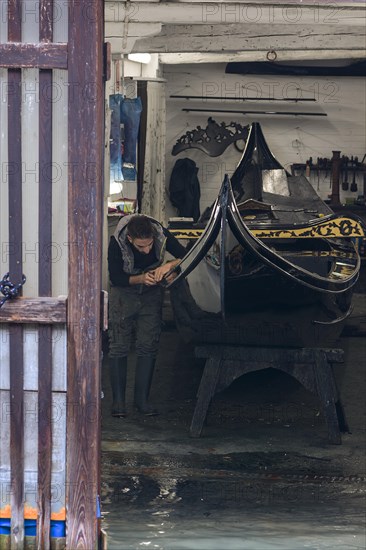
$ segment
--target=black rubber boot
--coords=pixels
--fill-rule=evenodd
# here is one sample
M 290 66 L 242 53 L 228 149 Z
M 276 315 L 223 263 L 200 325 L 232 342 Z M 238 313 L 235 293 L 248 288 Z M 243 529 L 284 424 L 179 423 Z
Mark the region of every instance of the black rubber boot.
M 135 405 L 140 413 L 150 416 L 157 415 L 158 411 L 149 405 L 148 401 L 151 385 L 155 364 L 155 358 L 147 356 L 138 356 L 137 360 L 135 376 Z
M 127 357 L 109 358 L 110 379 L 112 391 L 112 396 L 113 400 L 111 414 L 114 417 L 126 417 L 125 395 L 127 376 Z

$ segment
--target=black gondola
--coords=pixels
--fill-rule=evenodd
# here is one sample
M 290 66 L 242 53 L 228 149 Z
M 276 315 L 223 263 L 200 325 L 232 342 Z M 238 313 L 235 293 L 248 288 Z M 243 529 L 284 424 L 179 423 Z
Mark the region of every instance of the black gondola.
M 289 174 L 270 152 L 258 123 L 254 123 L 251 127 L 243 155 L 231 179 L 226 175 L 217 199 L 211 209 L 209 218 L 203 229 L 198 226 L 184 229 L 170 228 L 178 237 L 197 237 L 196 241 L 179 266 L 177 278 L 170 285 L 173 308 L 178 329 L 189 338 L 197 342 L 249 345 L 309 347 L 332 345 L 339 335 L 346 319 L 350 314 L 353 290 L 359 275 L 361 262 L 356 243 L 364 234 L 363 222 L 354 216 L 337 216 L 319 196 L 306 178 Z

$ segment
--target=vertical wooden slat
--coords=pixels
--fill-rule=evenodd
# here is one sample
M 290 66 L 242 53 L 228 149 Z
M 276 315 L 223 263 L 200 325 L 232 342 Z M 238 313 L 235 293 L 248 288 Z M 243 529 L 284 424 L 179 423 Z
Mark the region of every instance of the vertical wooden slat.
M 67 485 L 67 528 L 66 543 L 68 548 L 90 550 L 97 548 L 98 524 L 96 513 L 99 477 L 100 451 L 100 374 L 101 362 L 100 315 L 101 273 L 100 261 L 102 236 L 103 140 L 104 133 L 103 126 L 104 97 L 103 90 L 103 0 L 91 0 L 86 11 L 84 3 L 77 0 L 69 0 L 69 67 L 68 82 L 72 84 L 69 89 L 69 185 L 68 189 L 69 227 L 68 362 L 67 449 L 67 478 L 73 482 Z
M 50 251 L 52 250 L 52 71 L 46 70 L 40 70 L 39 77 L 39 188 L 39 296 L 51 296 L 52 266 L 52 255 Z
M 24 377 L 23 366 L 23 334 L 21 325 L 13 325 L 10 330 L 10 437 L 11 489 L 10 507 L 11 505 L 11 548 L 15 550 L 22 549 L 24 540 L 24 427 L 23 418 L 24 404 L 23 381 Z
M 39 22 L 39 28 L 40 42 L 52 42 L 53 38 L 53 0 L 40 0 L 39 5 L 39 15 L 40 13 Z
M 49 550 L 50 546 L 51 520 L 51 482 L 52 458 L 52 325 L 46 325 L 40 333 L 38 361 L 38 504 L 37 527 L 37 550 Z M 52 269 L 51 255 L 46 252 L 51 250 L 52 236 L 52 70 L 40 70 L 39 75 L 39 296 L 52 296 Z M 53 0 L 41 0 L 39 7 L 40 19 L 40 42 L 51 42 L 53 37 Z
M 10 333 L 10 409 L 11 413 L 10 426 L 11 495 L 11 546 L 15 549 L 23 549 L 24 535 L 24 436 L 23 413 L 24 406 L 23 383 L 24 376 L 23 369 L 23 350 L 22 327 L 14 324 Z M 22 258 L 21 254 L 22 226 L 19 216 L 22 204 L 21 147 L 21 70 L 8 70 L 8 79 L 9 94 L 8 103 L 8 121 L 9 211 L 9 246 L 10 252 L 9 263 L 10 279 L 14 282 L 20 282 L 22 275 Z M 8 7 L 8 41 L 21 41 L 21 0 L 9 0 Z
M 22 549 L 24 542 L 24 421 L 23 417 L 24 403 L 23 382 L 24 378 L 23 361 L 23 335 L 21 325 L 16 324 L 11 327 L 10 334 L 10 433 L 11 493 L 11 548 L 15 550 Z M 10 251 L 9 264 L 10 280 L 15 283 L 20 282 L 22 277 L 22 226 L 20 213 L 22 209 L 21 133 L 21 69 L 8 70 L 8 160 L 9 204 L 9 247 Z M 8 41 L 21 41 L 21 0 L 8 0 Z
M 8 0 L 8 42 L 21 42 L 21 18 L 22 0 Z

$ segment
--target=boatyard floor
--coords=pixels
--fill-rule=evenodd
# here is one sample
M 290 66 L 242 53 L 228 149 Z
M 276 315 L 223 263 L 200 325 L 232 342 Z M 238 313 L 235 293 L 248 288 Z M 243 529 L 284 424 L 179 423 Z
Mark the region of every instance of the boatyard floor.
M 271 369 L 250 373 L 234 381 L 230 387 L 214 397 L 200 438 L 190 438 L 189 430 L 204 362 L 194 357 L 194 347 L 181 339 L 170 318 L 165 323 L 151 394 L 151 401 L 159 410 L 159 416 L 147 417 L 138 414 L 132 407 L 134 356 L 130 357 L 127 393 L 128 415 L 124 420 L 110 417 L 111 397 L 108 373 L 108 358 L 106 354 L 103 364 L 102 437 L 102 524 L 107 533 L 108 550 L 152 549 L 159 550 L 230 550 L 365 549 L 366 483 L 366 376 L 365 372 L 366 342 L 366 293 L 354 294 L 354 309 L 336 346 L 345 351 L 345 363 L 334 365 L 334 372 L 350 432 L 342 434 L 342 445 L 333 445 L 328 442 L 326 426 L 317 398 L 287 374 Z

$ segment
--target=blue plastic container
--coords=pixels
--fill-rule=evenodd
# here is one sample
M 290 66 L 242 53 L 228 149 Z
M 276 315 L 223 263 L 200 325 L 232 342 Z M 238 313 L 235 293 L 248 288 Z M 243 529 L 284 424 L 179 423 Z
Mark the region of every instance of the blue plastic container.
M 66 532 L 65 521 L 51 520 L 51 538 L 58 538 L 65 537 Z M 24 524 L 25 536 L 36 536 L 36 529 L 37 521 L 32 519 L 25 519 Z M 11 522 L 10 518 L 0 518 L 0 535 L 10 535 L 11 526 Z

